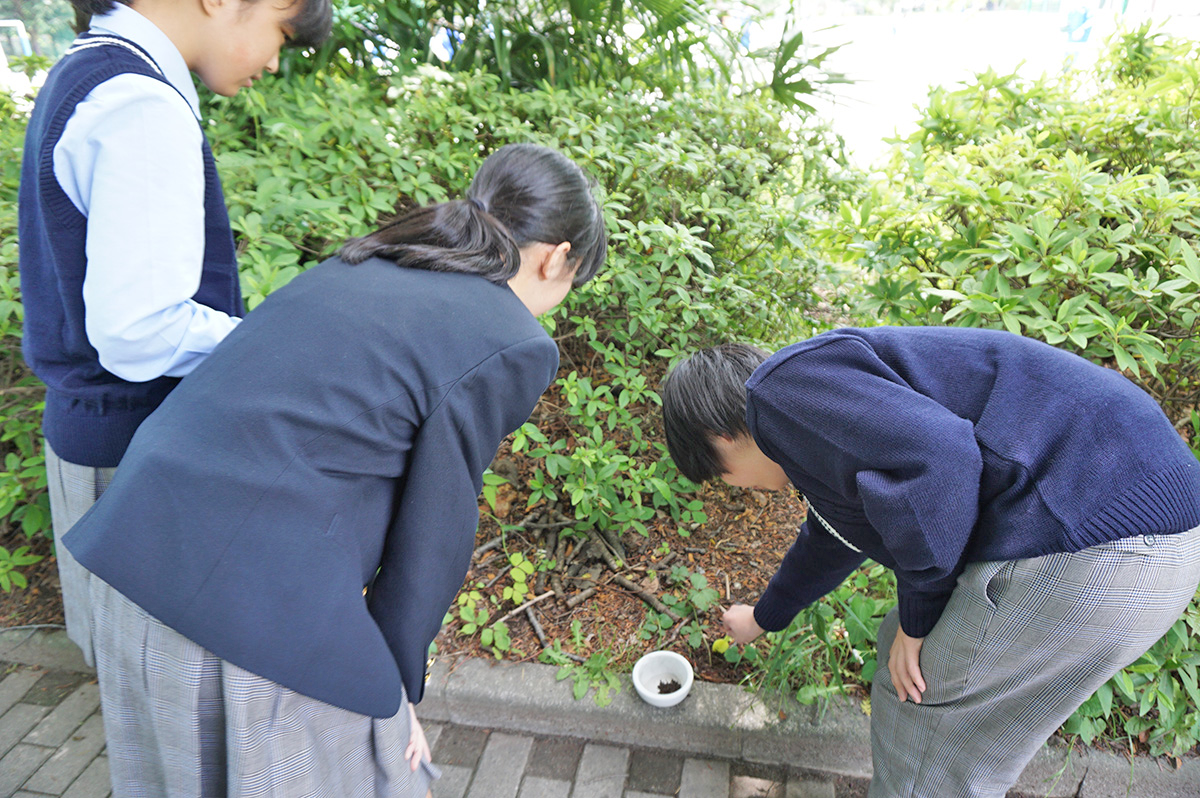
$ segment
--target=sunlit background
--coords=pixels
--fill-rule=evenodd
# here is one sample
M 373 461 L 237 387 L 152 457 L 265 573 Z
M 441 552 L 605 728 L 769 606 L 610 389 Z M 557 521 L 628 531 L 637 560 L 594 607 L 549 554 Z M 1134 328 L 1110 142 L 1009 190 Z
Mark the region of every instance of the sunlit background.
M 877 161 L 887 146 L 884 140 L 898 130 L 910 132 L 919 115 L 913 106 L 925 100 L 930 85 L 951 86 L 991 67 L 1002 74 L 1016 72 L 1028 78 L 1059 74 L 1066 63 L 1084 66 L 1094 62 L 1106 38 L 1119 28 L 1133 28 L 1147 21 L 1174 36 L 1200 38 L 1200 4 L 1192 0 L 989 0 L 926 2 L 916 0 L 887 0 L 800 2 L 779 5 L 771 19 L 748 30 L 751 48 L 777 45 L 790 14 L 795 28 L 804 32 L 806 44 L 815 50 L 842 45 L 825 63 L 832 69 L 843 73 L 855 83 L 833 87 L 835 96 L 811 101 L 845 139 L 856 162 L 865 167 Z

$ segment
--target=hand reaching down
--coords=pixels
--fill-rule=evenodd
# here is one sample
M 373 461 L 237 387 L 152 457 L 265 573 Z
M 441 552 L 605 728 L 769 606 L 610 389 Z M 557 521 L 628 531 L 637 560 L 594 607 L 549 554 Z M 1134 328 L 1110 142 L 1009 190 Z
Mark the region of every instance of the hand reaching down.
M 752 607 L 742 604 L 734 604 L 725 611 L 722 618 L 724 629 L 737 645 L 743 645 L 752 641 L 765 631 L 759 626 L 755 620 Z
M 411 729 L 410 741 L 405 751 L 405 757 L 409 762 L 412 771 L 417 771 L 422 760 L 431 761 L 431 751 L 422 727 L 415 714 L 415 708 L 411 701 L 408 705 L 410 715 Z

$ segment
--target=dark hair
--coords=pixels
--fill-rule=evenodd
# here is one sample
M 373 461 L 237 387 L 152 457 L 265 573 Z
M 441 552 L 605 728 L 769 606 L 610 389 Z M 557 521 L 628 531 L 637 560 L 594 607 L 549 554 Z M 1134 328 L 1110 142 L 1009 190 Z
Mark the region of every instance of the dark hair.
M 696 352 L 675 366 L 665 378 L 661 392 L 666 437 L 669 454 L 680 472 L 693 482 L 703 483 L 725 472 L 712 442 L 714 436 L 727 436 L 734 439 L 750 435 L 746 422 L 746 382 L 752 374 L 769 356 L 768 352 L 747 344 L 726 344 Z
M 437 271 L 452 271 L 480 275 L 495 283 L 508 282 L 520 269 L 520 248 L 533 243 L 571 243 L 570 260 L 575 266 L 574 285 L 582 285 L 596 274 L 606 257 L 607 245 L 603 214 L 594 193 L 594 184 L 578 166 L 556 150 L 533 144 L 509 144 L 493 152 L 480 167 L 467 192 L 467 198 L 418 208 L 366 236 L 348 241 L 338 253 L 348 263 L 358 263 L 375 256 L 396 261 L 399 265 Z
M 299 47 L 316 47 L 327 39 L 330 34 L 332 25 L 332 11 L 331 0 L 291 0 L 291 5 L 302 3 L 298 13 L 287 20 L 294 30 L 288 41 L 288 46 Z M 118 1 L 126 5 L 133 5 L 129 0 L 69 0 L 75 10 L 75 32 L 80 33 L 87 31 L 93 16 L 107 13 L 113 9 Z M 258 0 L 245 0 L 245 2 L 258 2 Z

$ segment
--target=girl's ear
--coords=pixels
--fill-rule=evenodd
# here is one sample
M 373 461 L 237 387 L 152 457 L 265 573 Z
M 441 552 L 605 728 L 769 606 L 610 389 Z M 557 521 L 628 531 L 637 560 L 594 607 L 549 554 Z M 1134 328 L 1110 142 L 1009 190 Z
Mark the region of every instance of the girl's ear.
M 231 3 L 231 0 L 199 0 L 200 7 L 206 16 L 211 16 L 220 11 L 222 7 Z
M 574 269 L 570 263 L 568 258 L 571 248 L 570 241 L 565 241 L 553 247 L 543 260 L 540 266 L 540 278 L 551 280 L 558 280 L 568 275 L 573 277 Z

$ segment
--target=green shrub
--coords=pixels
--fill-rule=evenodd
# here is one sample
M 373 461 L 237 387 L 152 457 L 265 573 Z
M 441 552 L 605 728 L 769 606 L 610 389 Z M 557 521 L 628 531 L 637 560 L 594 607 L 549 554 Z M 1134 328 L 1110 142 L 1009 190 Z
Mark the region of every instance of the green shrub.
M 234 227 L 241 234 L 244 287 L 251 305 L 352 236 L 362 234 L 384 218 L 419 204 L 462 196 L 477 166 L 488 153 L 510 141 L 532 141 L 557 147 L 597 178 L 610 225 L 610 255 L 605 271 L 543 322 L 561 344 L 563 369 L 555 388 L 569 432 L 552 441 L 529 425 L 516 436 L 513 449 L 539 459 L 528 501 L 560 501 L 583 526 L 647 533 L 646 523 L 660 511 L 671 513 L 684 533 L 702 516 L 653 432 L 656 382 L 670 360 L 699 344 L 730 337 L 769 340 L 805 324 L 817 270 L 803 239 L 817 216 L 854 188 L 835 142 L 819 128 L 799 124 L 770 100 L 729 97 L 726 91 L 677 92 L 670 100 L 632 84 L 517 93 L 492 74 L 452 74 L 425 68 L 386 87 L 365 86 L 337 77 L 274 83 L 219 103 L 212 127 Z
M 656 383 L 670 360 L 696 345 L 730 337 L 775 340 L 805 326 L 817 269 L 803 240 L 815 217 L 854 189 L 836 141 L 818 127 L 802 124 L 771 100 L 733 96 L 719 88 L 676 93 L 670 100 L 630 82 L 518 93 L 493 74 L 448 73 L 425 67 L 419 73 L 386 83 L 325 74 L 269 82 L 213 102 L 205 113 L 238 242 L 244 290 L 249 308 L 352 237 L 411 207 L 462 195 L 482 158 L 506 142 L 533 141 L 557 147 L 596 176 L 610 226 L 610 256 L 606 270 L 544 322 L 561 343 L 563 367 L 556 389 L 567 431 L 551 440 L 529 425 L 515 438 L 514 448 L 539 459 L 530 501 L 555 500 L 583 526 L 646 533 L 649 519 L 668 512 L 685 535 L 704 514 L 667 457 L 655 431 Z M 29 515 L 28 525 L 45 528 L 37 474 L 36 406 L 29 413 L 4 419 L 20 439 L 9 447 L 19 458 L 4 484 L 18 514 Z M 10 176 L 0 223 L 10 295 L 9 352 L 15 365 L 19 323 L 13 210 L 19 157 L 5 164 Z M 23 120 L 7 119 L 3 132 L 19 147 Z
M 40 419 L 44 390 L 28 370 L 21 356 L 22 312 L 17 252 L 17 200 L 26 113 L 7 93 L 0 92 L 0 196 L 0 359 L 0 520 L 0 538 L 14 542 L 40 535 L 50 536 L 50 516 L 40 432 Z M 0 545 L 0 557 L 11 576 L 0 577 L 0 589 L 7 592 L 13 584 L 22 588 L 24 579 L 16 569 L 41 559 L 24 553 L 25 547 L 19 545 L 11 555 L 5 545 Z
M 1097 75 L 1070 75 L 1058 84 L 985 74 L 974 84 L 953 92 L 934 90 L 922 128 L 896 153 L 888 176 L 861 201 L 845 204 L 822 236 L 832 253 L 873 275 L 862 310 L 891 324 L 942 324 L 1002 328 L 1044 340 L 1122 370 L 1157 399 L 1173 421 L 1181 422 L 1200 399 L 1200 230 L 1196 221 L 1200 212 L 1200 148 L 1195 148 L 1196 94 L 1200 86 L 1196 45 L 1151 35 L 1145 29 L 1116 38 Z

